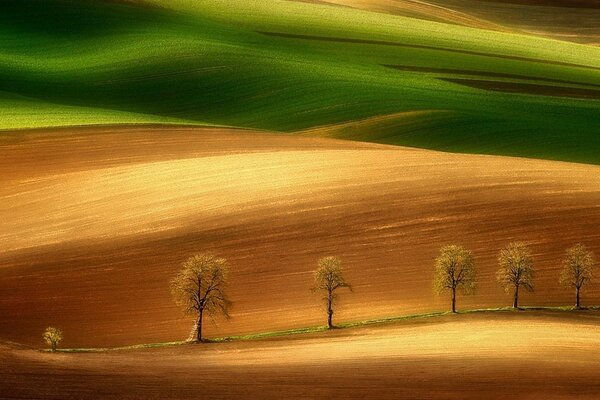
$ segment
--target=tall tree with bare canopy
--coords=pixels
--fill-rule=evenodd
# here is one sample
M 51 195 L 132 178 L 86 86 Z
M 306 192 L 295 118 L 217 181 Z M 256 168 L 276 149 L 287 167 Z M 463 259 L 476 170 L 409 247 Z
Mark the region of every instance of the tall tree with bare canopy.
M 594 253 L 588 249 L 585 245 L 577 244 L 566 251 L 566 256 L 564 260 L 564 266 L 560 278 L 560 283 L 564 286 L 570 288 L 575 288 L 576 296 L 575 308 L 580 309 L 580 291 L 583 285 L 590 281 L 593 275 L 593 271 L 595 267 L 595 260 Z
M 176 303 L 184 308 L 185 314 L 193 314 L 197 317 L 194 329 L 196 340 L 202 343 L 202 324 L 204 315 L 213 316 L 219 313 L 229 317 L 228 311 L 231 304 L 225 293 L 229 270 L 229 266 L 226 260 L 209 253 L 194 255 L 183 263 L 181 271 L 171 280 L 171 292 Z
M 467 295 L 471 294 L 475 291 L 476 285 L 476 272 L 472 253 L 460 246 L 454 245 L 449 245 L 442 248 L 439 255 L 435 260 L 434 283 L 434 289 L 436 293 L 451 292 L 451 312 L 456 313 L 456 294 L 458 290 Z
M 497 272 L 497 279 L 504 288 L 507 293 L 513 292 L 513 308 L 518 308 L 519 295 L 519 291 L 521 287 L 530 292 L 534 292 L 534 279 L 535 273 L 533 265 L 533 258 L 530 250 L 528 246 L 521 242 L 513 242 L 500 251 L 498 259 L 500 268 Z
M 343 272 L 341 265 L 341 260 L 337 257 L 330 256 L 319 259 L 318 264 L 318 268 L 315 272 L 315 285 L 312 291 L 324 291 L 325 293 L 324 301 L 326 306 L 327 314 L 328 328 L 330 329 L 334 327 L 333 323 L 334 305 L 337 298 L 336 291 L 341 288 L 348 288 L 352 290 L 351 285 L 344 279 Z

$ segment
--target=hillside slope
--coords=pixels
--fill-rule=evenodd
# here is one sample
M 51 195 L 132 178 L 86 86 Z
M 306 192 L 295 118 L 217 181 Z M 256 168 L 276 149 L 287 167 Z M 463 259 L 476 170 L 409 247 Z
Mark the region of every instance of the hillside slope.
M 415 111 L 423 117 L 385 132 L 386 143 L 460 152 L 498 154 L 599 163 L 598 114 L 600 110 L 600 48 L 544 39 L 530 35 L 494 31 L 330 5 L 282 1 L 169 1 L 119 2 L 51 0 L 5 1 L 0 4 L 0 128 L 10 129 L 30 127 L 114 123 L 182 123 L 231 126 L 289 132 Z M 361 131 L 362 140 L 379 141 L 380 132 Z M 429 120 L 427 111 L 447 113 L 445 118 Z
M 433 261 L 441 245 L 460 243 L 474 251 L 480 288 L 474 296 L 457 300 L 459 309 L 510 305 L 510 299 L 496 283 L 497 251 L 509 241 L 522 239 L 532 245 L 537 272 L 535 293 L 521 296 L 524 305 L 572 305 L 574 294 L 558 285 L 558 275 L 565 248 L 581 240 L 600 255 L 600 170 L 595 166 L 500 157 L 459 155 L 347 141 L 231 130 L 175 128 L 97 128 L 13 133 L 0 142 L 0 221 L 0 338 L 39 346 L 41 332 L 48 326 L 58 326 L 65 330 L 64 346 L 100 346 L 180 340 L 186 338 L 192 324 L 172 302 L 167 284 L 185 259 L 196 252 L 211 250 L 229 259 L 232 266 L 230 296 L 234 303 L 231 320 L 207 325 L 206 335 L 219 336 L 318 325 L 325 321 L 318 294 L 311 293 L 312 273 L 320 256 L 340 255 L 355 291 L 342 293 L 338 321 L 347 321 L 447 309 L 449 299 L 432 295 Z M 600 290 L 594 285 L 583 295 L 583 305 L 600 304 Z
M 321 0 L 315 2 L 332 4 L 378 12 L 411 17 L 471 27 L 504 32 L 523 33 L 586 44 L 596 45 L 600 44 L 600 27 L 597 21 L 600 20 L 600 1 L 594 0 L 480 0 Z
M 348 399 L 503 399 L 514 397 L 533 399 L 595 399 L 599 389 L 599 361 L 595 351 L 600 345 L 597 314 L 504 313 L 497 315 L 490 314 L 449 316 L 433 320 L 418 320 L 394 325 L 327 332 L 321 334 L 268 340 L 180 346 L 158 349 L 78 354 L 53 354 L 27 350 L 5 349 L 0 343 L 1 392 L 12 399 L 58 399 L 71 398 L 136 399 L 143 398 L 164 399 L 200 397 L 210 399 L 315 399 L 343 398 Z

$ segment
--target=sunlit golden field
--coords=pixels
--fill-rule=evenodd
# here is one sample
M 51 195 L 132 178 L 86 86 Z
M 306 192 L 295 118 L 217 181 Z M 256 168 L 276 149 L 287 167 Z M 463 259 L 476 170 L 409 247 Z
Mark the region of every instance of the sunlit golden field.
M 0 400 L 299 399 L 553 400 L 600 399 L 600 0 L 0 0 Z
M 155 349 L 93 353 L 51 354 L 5 346 L 0 347 L 0 365 L 3 369 L 3 384 L 11 388 L 12 398 L 63 398 L 71 396 L 84 399 L 97 397 L 108 398 L 246 398 L 277 399 L 281 398 L 414 399 L 502 399 L 516 394 L 519 398 L 536 399 L 596 398 L 600 388 L 598 382 L 599 361 L 595 354 L 600 343 L 597 314 L 583 313 L 519 312 L 514 313 L 458 315 L 373 327 L 334 331 L 269 340 L 180 346 Z
M 558 285 L 558 277 L 565 248 L 580 240 L 598 252 L 600 212 L 600 177 L 597 166 L 497 157 L 448 154 L 414 149 L 315 138 L 210 129 L 140 128 L 73 129 L 8 135 L 0 145 L 0 167 L 2 175 L 0 218 L 4 228 L 0 235 L 0 338 L 36 346 L 40 345 L 40 333 L 47 325 L 59 326 L 66 332 L 63 346 L 112 346 L 186 339 L 193 320 L 185 318 L 169 297 L 168 282 L 186 258 L 195 253 L 210 250 L 229 259 L 232 266 L 230 296 L 234 304 L 231 319 L 207 324 L 206 335 L 214 337 L 318 325 L 325 322 L 319 295 L 310 292 L 317 258 L 332 254 L 340 256 L 355 292 L 342 293 L 336 318 L 339 322 L 449 309 L 449 299 L 432 293 L 433 260 L 442 244 L 460 243 L 474 251 L 480 287 L 474 296 L 458 298 L 458 309 L 510 306 L 510 299 L 495 281 L 497 251 L 510 240 L 524 240 L 532 245 L 537 270 L 536 293 L 522 295 L 522 305 L 572 305 L 574 294 Z M 600 291 L 592 286 L 583 295 L 583 305 L 598 304 Z

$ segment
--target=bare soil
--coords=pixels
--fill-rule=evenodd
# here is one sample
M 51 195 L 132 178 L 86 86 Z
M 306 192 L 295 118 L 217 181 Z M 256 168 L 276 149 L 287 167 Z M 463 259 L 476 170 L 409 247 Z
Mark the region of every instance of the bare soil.
M 190 398 L 215 399 L 498 399 L 514 398 L 535 399 L 595 399 L 600 389 L 600 361 L 597 356 L 600 339 L 598 313 L 566 313 L 516 313 L 459 315 L 366 328 L 342 330 L 270 340 L 181 346 L 157 349 L 83 354 L 44 353 L 0 344 L 0 398 L 21 399 L 186 399 Z
M 534 35 L 585 44 L 596 45 L 600 42 L 600 1 L 595 0 L 436 0 L 302 0 L 300 1 L 342 6 L 445 23 L 490 30 Z
M 581 240 L 600 255 L 600 168 L 596 166 L 501 157 L 450 154 L 414 149 L 308 137 L 212 129 L 141 127 L 106 127 L 27 132 L 4 135 L 0 147 L 0 338 L 37 347 L 42 346 L 41 334 L 47 326 L 58 326 L 65 332 L 64 346 L 112 346 L 186 339 L 192 323 L 172 302 L 167 284 L 185 259 L 197 252 L 212 251 L 229 259 L 232 266 L 230 296 L 234 303 L 231 320 L 206 324 L 206 335 L 213 337 L 317 325 L 325 322 L 320 296 L 309 291 L 317 258 L 333 254 L 341 257 L 354 292 L 342 292 L 335 320 L 350 321 L 448 308 L 449 299 L 432 294 L 433 261 L 442 244 L 459 243 L 473 250 L 478 268 L 479 290 L 475 296 L 458 298 L 459 309 L 510 305 L 510 299 L 495 281 L 497 251 L 510 240 L 524 240 L 532 245 L 537 269 L 536 292 L 522 294 L 522 304 L 542 305 L 572 304 L 575 294 L 558 286 L 558 275 L 565 248 Z M 593 284 L 583 295 L 583 304 L 600 304 L 600 290 Z

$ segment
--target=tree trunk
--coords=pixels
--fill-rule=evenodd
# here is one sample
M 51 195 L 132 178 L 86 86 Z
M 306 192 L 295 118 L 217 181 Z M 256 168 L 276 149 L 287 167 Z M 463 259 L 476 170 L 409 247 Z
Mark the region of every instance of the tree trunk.
M 456 288 L 452 288 L 452 294 L 451 307 L 452 313 L 456 313 Z
M 516 285 L 515 287 L 513 303 L 513 308 L 517 309 L 518 307 L 518 303 L 519 289 L 519 285 Z
M 54 352 L 55 352 L 57 347 L 57 343 L 53 341 L 51 345 L 51 351 Z
M 202 323 L 203 315 L 203 311 L 202 308 L 199 312 L 199 314 L 197 322 L 197 333 L 196 337 L 198 342 L 202 342 Z
M 576 287 L 576 304 L 575 306 L 578 310 L 580 307 L 580 287 Z
M 328 300 L 328 311 L 327 309 L 328 315 L 328 329 L 332 329 L 333 327 L 332 319 L 333 317 L 333 312 L 331 296 Z
M 190 342 L 195 341 L 197 336 L 197 331 L 198 327 L 197 324 L 197 320 L 196 320 L 193 325 L 192 329 L 189 334 L 187 338 L 187 341 Z

